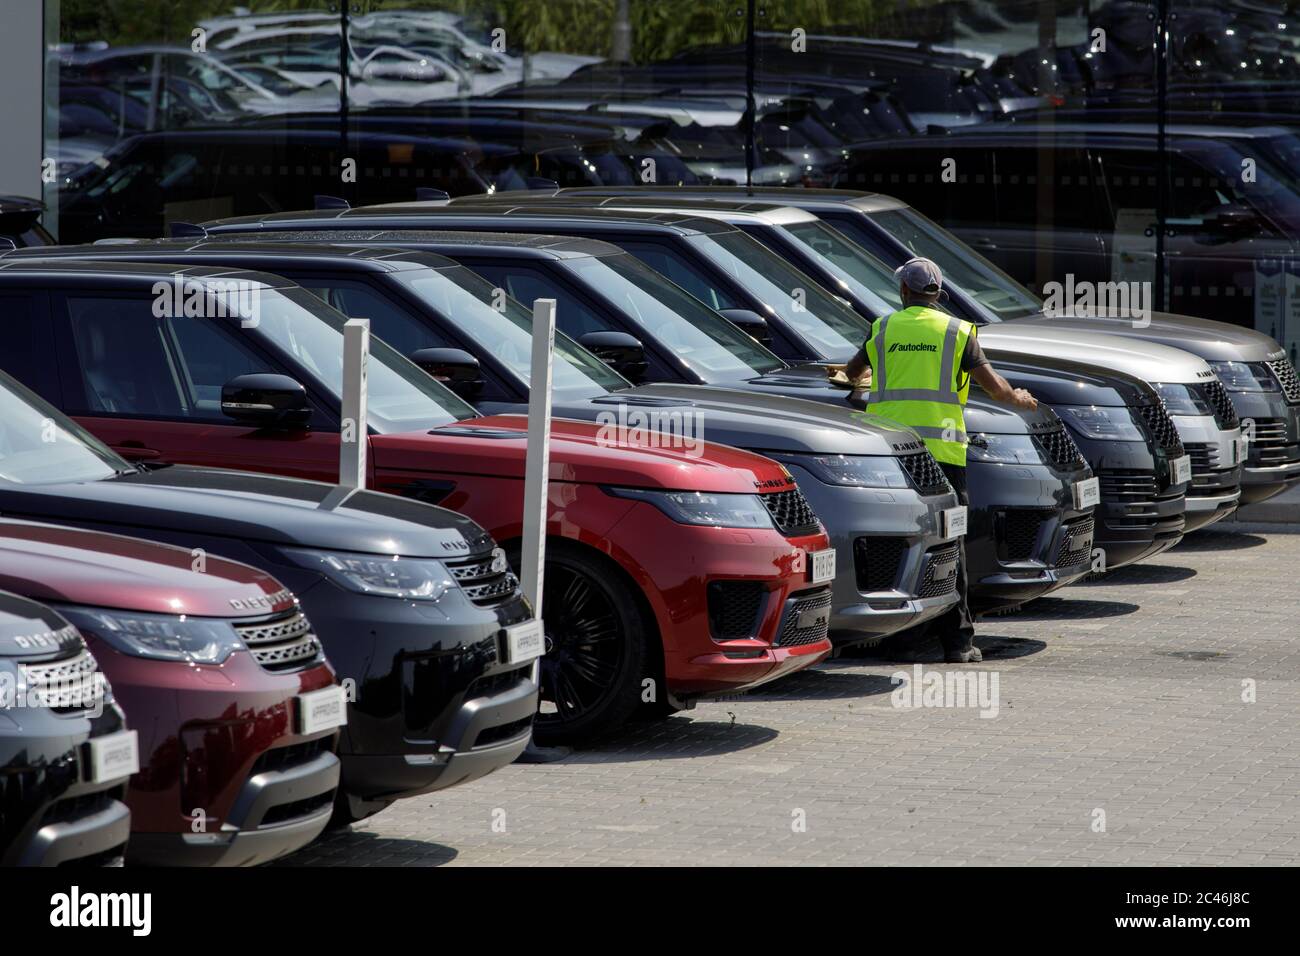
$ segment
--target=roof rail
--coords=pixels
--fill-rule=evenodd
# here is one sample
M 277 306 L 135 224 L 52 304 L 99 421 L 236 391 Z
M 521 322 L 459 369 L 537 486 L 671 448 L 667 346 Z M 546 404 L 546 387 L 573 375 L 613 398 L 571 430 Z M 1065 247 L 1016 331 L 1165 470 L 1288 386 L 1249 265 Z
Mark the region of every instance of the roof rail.
M 561 187 L 557 181 L 548 178 L 540 177 L 527 177 L 525 181 L 526 185 L 529 190 L 545 190 L 558 191 Z
M 417 187 L 415 191 L 416 200 L 421 202 L 430 201 L 445 201 L 451 198 L 449 194 L 445 191 L 440 189 L 429 187 Z
M 181 221 L 175 221 L 167 225 L 167 236 L 174 239 L 187 238 L 207 238 L 208 234 L 205 228 L 198 224 Z
M 352 208 L 346 199 L 324 194 L 318 194 L 314 196 L 314 209 L 319 210 L 339 209 L 344 210 Z

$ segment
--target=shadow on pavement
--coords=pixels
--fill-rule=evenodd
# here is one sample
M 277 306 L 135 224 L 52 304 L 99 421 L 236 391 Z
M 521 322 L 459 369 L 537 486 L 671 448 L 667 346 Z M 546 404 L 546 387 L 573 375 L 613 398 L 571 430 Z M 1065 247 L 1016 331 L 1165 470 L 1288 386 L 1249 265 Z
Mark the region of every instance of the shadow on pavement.
M 1205 552 L 1239 550 L 1258 547 L 1268 543 L 1268 538 L 1257 534 L 1215 530 L 1195 532 L 1185 538 L 1170 552 Z
M 671 718 L 660 721 L 630 724 L 618 734 L 596 742 L 549 766 L 596 763 L 623 762 L 716 756 L 738 752 L 769 743 L 779 735 L 777 730 L 744 721 L 737 714 L 733 720 Z M 726 708 L 726 701 L 711 707 L 711 716 L 716 713 L 716 707 Z
M 428 867 L 445 865 L 456 859 L 460 851 L 442 844 L 404 838 L 385 837 L 360 829 L 366 825 L 363 821 L 349 828 L 328 831 L 306 848 L 274 862 L 272 866 L 349 866 L 370 865 Z
M 1197 571 L 1192 568 L 1155 564 L 1134 564 L 1109 572 L 1098 578 L 1085 580 L 1070 587 L 1092 587 L 1114 585 L 1153 584 L 1167 584 L 1180 582 L 1196 576 Z
M 1042 597 L 1027 604 L 1014 614 L 1009 616 L 1008 620 L 1020 621 L 1105 618 L 1123 616 L 1139 611 L 1141 606 L 1126 602 L 1071 598 Z

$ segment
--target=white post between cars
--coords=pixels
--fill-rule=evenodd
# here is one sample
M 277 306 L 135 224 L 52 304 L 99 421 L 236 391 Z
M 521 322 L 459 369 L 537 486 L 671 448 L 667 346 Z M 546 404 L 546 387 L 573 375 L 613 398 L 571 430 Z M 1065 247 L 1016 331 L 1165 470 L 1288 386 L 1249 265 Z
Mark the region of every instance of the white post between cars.
M 535 617 L 541 619 L 548 496 L 550 446 L 552 359 L 555 330 L 556 301 L 552 299 L 536 299 L 533 305 L 533 318 L 531 368 L 521 561 L 521 587 L 533 606 Z
M 339 486 L 351 490 L 363 489 L 366 485 L 368 432 L 367 401 L 367 381 L 370 327 L 370 320 L 353 318 L 346 321 L 344 328 L 344 357 L 341 411 Z

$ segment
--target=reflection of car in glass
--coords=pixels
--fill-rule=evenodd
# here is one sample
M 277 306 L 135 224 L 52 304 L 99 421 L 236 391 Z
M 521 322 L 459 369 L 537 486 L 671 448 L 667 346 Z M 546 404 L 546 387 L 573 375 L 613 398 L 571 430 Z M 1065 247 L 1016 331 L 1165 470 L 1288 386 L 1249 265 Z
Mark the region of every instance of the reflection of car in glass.
M 125 798 L 132 815 L 127 862 L 163 865 L 257 865 L 300 849 L 322 832 L 331 818 L 341 766 L 333 751 L 346 715 L 346 699 L 295 596 L 272 577 L 249 566 L 208 555 L 197 568 L 191 550 L 110 534 L 25 522 L 1 521 L 0 526 L 0 586 L 51 605 L 80 630 L 138 737 L 139 773 L 132 776 Z
M 956 600 L 955 590 L 925 597 L 916 594 L 926 552 L 946 544 L 939 531 L 942 511 L 957 504 L 950 490 L 917 490 L 918 476 L 924 475 L 914 434 L 876 419 L 854 414 L 850 409 L 698 385 L 634 385 L 562 332 L 557 335 L 553 387 L 554 413 L 560 417 L 599 422 L 617 414 L 652 414 L 672 434 L 685 415 L 701 422 L 710 440 L 758 451 L 789 466 L 842 556 L 833 586 L 831 636 L 837 645 L 865 642 L 940 614 Z M 369 318 L 374 333 L 412 358 L 485 414 L 525 412 L 529 395 L 531 312 L 512 298 L 497 299 L 491 283 L 447 258 L 424 252 L 253 240 L 231 235 L 228 241 L 177 241 L 62 248 L 59 253 L 129 262 L 182 262 L 253 269 L 284 276 L 315 292 L 345 315 Z M 887 489 L 887 506 L 870 489 Z
M 544 604 L 548 656 L 543 661 L 539 737 L 570 739 L 611 730 L 641 707 L 649 679 L 660 706 L 750 687 L 811 665 L 829 653 L 830 578 L 828 537 L 787 471 L 769 458 L 703 441 L 693 451 L 603 431 L 592 423 L 556 420 L 551 444 L 552 484 Z M 256 292 L 257 322 L 229 313 L 208 320 L 156 315 L 154 285 L 176 269 L 159 265 L 32 261 L 0 271 L 0 285 L 26 281 L 57 290 L 51 322 L 68 366 L 60 366 L 61 404 L 108 444 L 154 461 L 223 466 L 332 481 L 339 469 L 344 316 L 301 287 L 264 273 L 190 267 L 184 276 L 193 283 L 237 282 Z M 424 758 L 410 756 L 407 775 L 444 769 L 439 737 L 445 732 L 478 747 L 524 746 L 536 704 L 531 677 L 538 646 L 516 661 L 498 631 L 525 616 L 505 559 L 479 527 L 461 518 L 461 535 L 448 532 L 440 543 L 449 563 L 361 555 L 335 555 L 279 549 L 276 576 L 300 595 L 318 627 L 347 622 L 339 611 L 312 610 L 313 590 L 362 590 L 393 606 L 375 619 L 417 612 L 439 645 L 421 654 L 374 653 L 389 677 L 373 692 L 398 696 L 405 712 L 387 728 L 429 748 Z M 487 529 L 508 552 L 520 548 L 527 421 L 522 415 L 485 417 L 377 338 L 372 338 L 367 378 L 369 425 L 367 460 L 372 487 L 459 510 Z M 481 725 L 478 700 L 445 714 L 447 701 L 418 699 L 424 685 L 510 699 L 516 706 L 511 723 Z M 429 521 L 453 516 L 385 495 L 366 495 L 356 507 Z M 454 613 L 484 630 L 446 647 L 430 630 Z M 288 567 L 317 575 L 318 588 L 297 585 Z M 0 360 L 19 375 L 31 370 L 6 353 Z M 376 627 L 351 619 L 352 641 Z M 377 521 L 370 532 L 380 542 L 390 536 Z M 721 633 L 714 611 L 729 610 Z M 367 684 L 358 682 L 358 701 L 367 701 Z M 404 535 L 392 529 L 398 555 Z M 344 677 L 357 672 L 335 661 Z
M 474 779 L 512 761 L 528 742 L 525 722 L 537 706 L 531 672 L 482 652 L 506 626 L 528 619 L 527 607 L 502 570 L 488 572 L 496 557 L 493 541 L 469 520 L 444 510 L 367 492 L 355 494 L 342 504 L 328 498 L 332 485 L 216 470 L 157 466 L 156 449 L 122 444 L 139 463 L 133 467 L 49 404 L 0 373 L 0 511 L 7 516 L 133 535 L 186 548 L 192 562 L 205 555 L 225 555 L 271 574 L 298 595 L 335 670 L 355 689 L 339 751 L 344 767 L 338 816 L 359 819 L 400 798 Z M 0 362 L 59 401 L 56 349 L 49 342 L 48 317 L 22 305 L 32 301 L 30 288 L 0 290 L 4 324 L 11 342 L 32 342 L 36 353 L 6 348 Z M 108 322 L 124 305 L 72 281 L 60 283 L 60 307 L 83 315 L 102 309 Z M 119 400 L 153 394 L 144 375 L 137 393 L 119 393 Z M 101 350 L 98 361 L 114 364 Z M 446 582 L 455 575 L 459 591 Z
M 0 195 L 0 247 L 12 243 L 15 248 L 32 247 L 54 245 L 54 240 L 39 221 L 45 210 L 44 204 L 38 200 L 12 195 Z
M 122 798 L 138 751 L 133 733 L 124 729 L 123 715 L 76 628 L 53 610 L 12 594 L 0 593 L 0 866 L 120 865 L 130 826 L 130 814 Z
M 1073 274 L 1075 282 L 1155 281 L 1157 248 L 1162 248 L 1169 307 L 1181 313 L 1213 317 L 1260 330 L 1291 350 L 1300 343 L 1300 331 L 1286 328 L 1280 306 L 1286 271 L 1276 263 L 1295 260 L 1300 229 L 1300 196 L 1289 172 L 1275 167 L 1263 154 L 1273 134 L 1212 126 L 1200 131 L 1168 126 L 1164 158 L 1159 157 L 1154 127 L 1054 123 L 1049 127 L 1015 123 L 950 131 L 950 135 L 881 141 L 854 156 L 836 181 L 842 187 L 889 192 L 935 219 L 1017 279 L 1035 289 Z M 1162 180 L 1171 184 L 1160 221 L 1157 199 Z M 957 182 L 941 183 L 944 162 L 955 163 Z M 1253 161 L 1255 180 L 1247 186 L 1242 180 L 1245 160 Z M 1049 175 L 1051 187 L 1032 184 Z

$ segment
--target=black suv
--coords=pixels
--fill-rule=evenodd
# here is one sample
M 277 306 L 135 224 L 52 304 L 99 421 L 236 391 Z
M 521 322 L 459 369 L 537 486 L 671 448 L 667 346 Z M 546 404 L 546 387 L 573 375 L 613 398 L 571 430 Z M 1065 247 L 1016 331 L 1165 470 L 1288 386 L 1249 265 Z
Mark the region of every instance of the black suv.
M 0 866 L 56 866 L 70 863 L 120 865 L 130 830 L 130 815 L 124 801 L 126 782 L 139 763 L 135 733 L 124 729 L 123 716 L 77 629 L 51 609 L 12 594 L 0 593 Z

